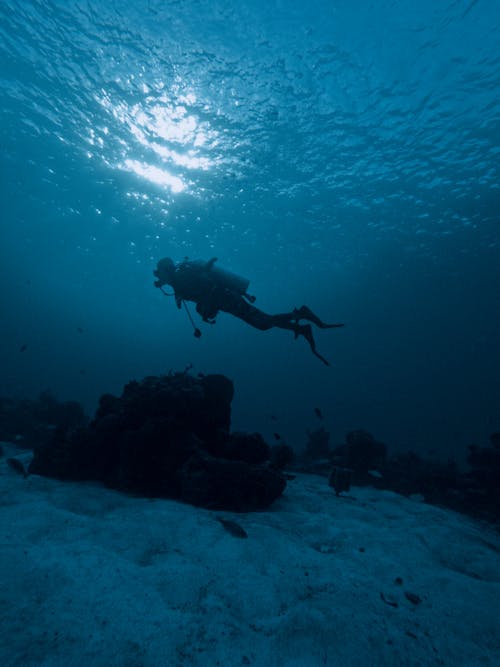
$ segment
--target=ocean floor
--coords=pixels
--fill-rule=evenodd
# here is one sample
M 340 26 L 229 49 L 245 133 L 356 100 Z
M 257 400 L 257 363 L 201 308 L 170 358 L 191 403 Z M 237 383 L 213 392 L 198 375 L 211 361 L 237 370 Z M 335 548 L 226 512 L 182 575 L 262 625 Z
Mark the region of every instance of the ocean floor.
M 283 496 L 268 511 L 245 514 L 217 513 L 172 501 L 130 497 L 94 484 L 65 483 L 37 476 L 23 477 L 5 463 L 10 455 L 28 463 L 32 454 L 3 442 L 4 455 L 0 459 L 0 662 L 3 667 L 71 667 L 75 666 L 124 667 L 205 667 L 251 665 L 258 667 L 357 666 L 500 666 L 500 534 L 466 517 L 388 492 L 356 487 L 339 499 L 321 476 L 298 474 L 288 485 Z M 216 518 L 235 520 L 249 535 L 245 538 L 231 534 Z

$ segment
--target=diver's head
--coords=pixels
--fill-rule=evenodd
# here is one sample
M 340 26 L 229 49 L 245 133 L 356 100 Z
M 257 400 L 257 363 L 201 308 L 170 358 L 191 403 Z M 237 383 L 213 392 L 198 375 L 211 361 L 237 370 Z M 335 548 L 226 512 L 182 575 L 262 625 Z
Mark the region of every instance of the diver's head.
M 170 284 L 175 272 L 175 264 L 171 258 L 165 257 L 158 262 L 156 270 L 152 273 L 159 279 L 154 282 L 156 287 L 160 287 L 165 284 Z

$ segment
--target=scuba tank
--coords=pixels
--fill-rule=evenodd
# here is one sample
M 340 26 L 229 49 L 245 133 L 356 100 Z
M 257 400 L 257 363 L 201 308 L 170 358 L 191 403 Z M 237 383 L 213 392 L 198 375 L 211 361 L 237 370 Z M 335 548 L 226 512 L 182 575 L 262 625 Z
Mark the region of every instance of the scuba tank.
M 214 266 L 216 259 L 215 257 L 207 262 L 200 260 L 187 261 L 186 264 L 189 264 L 207 272 L 218 288 L 225 289 L 245 296 L 250 283 L 249 280 L 225 269 Z
M 190 261 L 187 257 L 177 265 L 168 257 L 159 261 L 156 268 L 153 272 L 157 279 L 154 283 L 165 295 L 175 297 L 178 308 L 184 307 L 194 330 L 194 337 L 201 338 L 201 331 L 196 326 L 187 305 L 186 301 L 193 301 L 197 303 L 197 311 L 208 323 L 213 323 L 220 308 L 216 301 L 222 296 L 215 297 L 215 302 L 211 303 L 214 288 L 242 296 L 248 303 L 254 303 L 256 298 L 246 292 L 251 281 L 230 271 L 213 266 L 218 258 L 212 258 L 208 261 L 196 260 Z M 173 295 L 166 293 L 162 288 L 164 284 L 170 284 L 174 289 Z M 207 312 L 207 303 L 210 310 Z
M 244 295 L 249 287 L 250 281 L 228 270 L 213 266 L 209 269 L 209 273 L 218 286 L 240 294 Z

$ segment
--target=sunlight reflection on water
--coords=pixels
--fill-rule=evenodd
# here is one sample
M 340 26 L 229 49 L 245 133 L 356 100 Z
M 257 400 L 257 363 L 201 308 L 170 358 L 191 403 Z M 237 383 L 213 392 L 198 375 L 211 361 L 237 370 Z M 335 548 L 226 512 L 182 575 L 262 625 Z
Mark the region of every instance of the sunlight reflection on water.
M 111 166 L 129 171 L 159 186 L 168 188 L 174 194 L 186 191 L 189 183 L 176 172 L 180 168 L 207 171 L 216 163 L 210 157 L 200 154 L 200 150 L 209 143 L 212 147 L 217 145 L 217 133 L 211 129 L 207 121 L 201 122 L 194 114 L 190 114 L 183 102 L 192 105 L 197 101 L 193 93 L 178 97 L 175 102 L 171 101 L 166 93 L 156 96 L 148 94 L 141 103 L 129 105 L 122 101 L 113 102 L 109 93 L 103 92 L 95 99 L 111 116 L 129 131 L 129 142 L 123 141 L 121 159 Z M 104 149 L 104 137 L 95 135 L 95 131 L 90 129 L 89 143 Z M 146 149 L 149 153 L 149 161 L 134 159 L 139 150 Z M 143 89 L 144 93 L 151 93 L 150 89 L 144 85 Z M 103 128 L 103 133 L 108 134 L 107 128 Z

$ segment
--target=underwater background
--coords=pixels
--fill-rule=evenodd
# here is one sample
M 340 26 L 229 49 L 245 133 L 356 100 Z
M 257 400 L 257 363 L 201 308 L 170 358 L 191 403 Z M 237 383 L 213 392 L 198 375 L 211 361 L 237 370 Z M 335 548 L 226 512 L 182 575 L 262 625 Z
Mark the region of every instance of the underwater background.
M 486 444 L 489 433 L 500 430 L 500 61 L 498 0 L 341 1 L 124 0 L 2 0 L 0 7 L 0 255 L 1 267 L 0 396 L 31 397 L 48 388 L 62 400 L 77 399 L 91 416 L 102 392 L 119 393 L 127 381 L 193 366 L 193 373 L 223 373 L 235 381 L 232 428 L 261 432 L 270 440 L 275 432 L 299 450 L 304 447 L 308 430 L 319 425 L 313 408 L 319 407 L 336 445 L 348 429 L 365 428 L 390 447 L 460 458 L 469 443 Z M 224 313 L 196 339 L 185 313 L 153 287 L 155 262 L 167 254 L 176 260 L 219 257 L 219 265 L 247 278 L 258 307 L 275 314 L 306 303 L 325 320 L 346 322 L 344 329 L 316 333 L 317 348 L 332 364 L 326 368 L 312 355 L 306 342 L 278 329 L 263 333 Z

